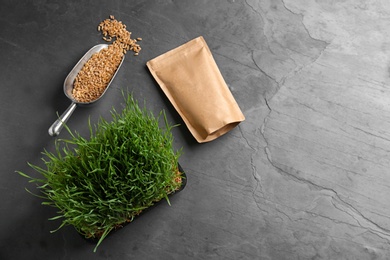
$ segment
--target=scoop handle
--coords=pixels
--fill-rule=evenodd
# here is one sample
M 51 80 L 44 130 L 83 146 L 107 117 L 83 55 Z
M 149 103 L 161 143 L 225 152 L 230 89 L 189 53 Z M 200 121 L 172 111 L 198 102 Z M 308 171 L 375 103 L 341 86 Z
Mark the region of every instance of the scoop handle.
M 55 136 L 59 135 L 60 132 L 64 126 L 64 125 L 70 117 L 74 111 L 76 109 L 77 105 L 74 101 L 63 113 L 51 126 L 48 130 L 48 132 L 50 136 Z

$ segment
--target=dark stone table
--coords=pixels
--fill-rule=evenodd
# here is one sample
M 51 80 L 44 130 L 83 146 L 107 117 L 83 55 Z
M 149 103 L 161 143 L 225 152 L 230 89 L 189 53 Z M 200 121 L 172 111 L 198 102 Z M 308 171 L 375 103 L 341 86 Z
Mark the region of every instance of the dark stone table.
M 389 49 L 389 6 L 349 0 L 335 4 L 333 0 L 308 4 L 304 1 L 283 0 L 251 1 L 144 1 L 4 1 L 0 1 L 0 80 L 1 84 L 0 105 L 0 170 L 0 217 L 0 259 L 265 259 L 388 259 L 390 254 L 389 159 L 390 144 L 388 79 Z M 27 162 L 42 165 L 41 152 L 45 149 L 53 151 L 55 138 L 48 135 L 48 128 L 70 104 L 63 92 L 63 81 L 74 65 L 90 47 L 104 42 L 96 26 L 110 15 L 125 23 L 134 38 L 142 36 L 140 56 L 128 54 L 110 89 L 100 101 L 90 107 L 78 107 L 68 122 L 69 127 L 83 135 L 88 136 L 88 118 L 95 124 L 100 116 L 109 120 L 111 107 L 121 108 L 122 90 L 127 90 L 155 114 L 164 108 L 170 123 L 181 125 L 173 130 L 175 149 L 183 148 L 180 163 L 188 175 L 187 187 L 171 199 L 171 206 L 163 203 L 106 239 L 94 254 L 94 245 L 85 240 L 70 226 L 51 233 L 61 222 L 47 220 L 56 215 L 56 209 L 40 205 L 42 200 L 29 194 L 25 189 L 36 191 L 33 185 L 14 171 L 34 174 Z M 233 95 L 246 117 L 245 121 L 225 135 L 209 143 L 198 144 L 145 66 L 147 61 L 198 36 L 204 37 Z M 58 138 L 68 138 L 69 134 L 63 131 Z

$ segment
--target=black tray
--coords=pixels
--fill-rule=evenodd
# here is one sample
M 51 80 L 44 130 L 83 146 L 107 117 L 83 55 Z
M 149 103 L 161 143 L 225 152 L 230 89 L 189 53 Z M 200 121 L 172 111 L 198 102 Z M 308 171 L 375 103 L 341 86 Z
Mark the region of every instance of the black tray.
M 117 231 L 121 230 L 124 227 L 131 223 L 132 223 L 138 218 L 143 215 L 150 210 L 166 200 L 164 199 L 159 200 L 161 201 L 156 202 L 151 206 L 145 209 L 139 214 L 135 216 L 134 217 L 132 221 L 123 223 L 119 226 L 114 229 L 108 234 L 106 238 Z M 182 182 L 180 188 L 172 193 L 168 195 L 168 198 L 176 194 L 184 189 L 187 183 L 187 178 L 186 174 L 182 168 L 180 164 L 178 164 L 178 168 L 181 173 L 182 178 Z M 89 242 L 93 243 L 97 243 L 98 242 L 100 238 L 87 238 L 81 234 L 77 233 Z

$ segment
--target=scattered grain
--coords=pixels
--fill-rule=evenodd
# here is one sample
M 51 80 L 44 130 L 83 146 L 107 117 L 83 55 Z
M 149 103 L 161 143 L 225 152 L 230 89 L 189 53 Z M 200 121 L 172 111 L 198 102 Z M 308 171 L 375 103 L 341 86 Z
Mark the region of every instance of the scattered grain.
M 94 101 L 102 95 L 114 75 L 127 51 L 133 51 L 136 56 L 140 53 L 141 47 L 136 43 L 138 39 L 142 39 L 143 38 L 131 39 L 131 32 L 126 30 L 126 26 L 122 22 L 115 19 L 113 15 L 110 15 L 110 18 L 103 21 L 98 25 L 97 29 L 102 32 L 104 41 L 111 42 L 114 37 L 116 39 L 108 47 L 93 55 L 85 64 L 76 77 L 72 94 L 78 102 L 88 103 Z

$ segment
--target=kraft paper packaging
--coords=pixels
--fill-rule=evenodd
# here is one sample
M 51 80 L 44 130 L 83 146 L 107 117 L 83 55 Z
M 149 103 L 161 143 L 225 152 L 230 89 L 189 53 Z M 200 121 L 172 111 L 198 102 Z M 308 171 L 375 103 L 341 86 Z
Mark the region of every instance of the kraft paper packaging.
M 155 79 L 161 88 L 181 117 L 192 134 L 199 143 L 211 141 L 226 133 L 242 122 L 245 118 L 222 76 L 218 67 L 203 37 L 200 36 L 147 62 L 147 66 Z

